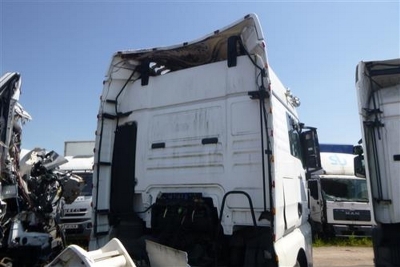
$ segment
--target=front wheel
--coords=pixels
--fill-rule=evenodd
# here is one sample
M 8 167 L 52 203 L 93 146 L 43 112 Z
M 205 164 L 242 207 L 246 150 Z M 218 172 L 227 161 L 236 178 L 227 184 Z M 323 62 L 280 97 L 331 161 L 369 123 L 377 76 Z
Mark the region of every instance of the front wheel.
M 295 267 L 306 267 L 308 266 L 307 261 L 307 259 L 304 253 L 304 251 L 300 251 L 297 258 L 296 263 L 294 266 Z

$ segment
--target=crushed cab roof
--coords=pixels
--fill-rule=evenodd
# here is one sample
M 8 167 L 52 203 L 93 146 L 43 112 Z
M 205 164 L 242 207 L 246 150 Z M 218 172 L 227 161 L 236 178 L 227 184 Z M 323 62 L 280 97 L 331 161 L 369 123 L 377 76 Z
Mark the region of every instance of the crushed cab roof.
M 152 71 L 151 75 L 159 75 L 164 73 L 225 60 L 227 59 L 227 47 L 228 37 L 235 36 L 240 37 L 245 48 L 246 38 L 254 38 L 254 36 L 246 36 L 246 29 L 252 28 L 256 34 L 256 38 L 259 42 L 263 41 L 263 36 L 259 21 L 255 14 L 249 14 L 240 20 L 232 24 L 194 41 L 172 46 L 147 49 L 119 51 L 113 55 L 113 62 L 109 72 L 112 72 L 114 67 L 134 70 L 143 63 L 149 64 Z M 238 47 L 238 55 L 244 55 L 244 51 Z

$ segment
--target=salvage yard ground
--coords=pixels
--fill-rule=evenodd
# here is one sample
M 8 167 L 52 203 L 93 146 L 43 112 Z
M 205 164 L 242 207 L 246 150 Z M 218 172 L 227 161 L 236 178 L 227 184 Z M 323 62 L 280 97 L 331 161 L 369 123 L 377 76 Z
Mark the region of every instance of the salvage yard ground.
M 326 246 L 322 247 L 313 247 L 313 253 L 314 267 L 374 267 L 373 256 L 373 251 L 372 247 L 334 246 Z
M 373 257 L 373 248 L 372 239 L 368 237 L 357 237 L 351 236 L 349 237 L 340 237 L 324 239 L 322 238 L 316 238 L 313 243 L 313 267 L 370 267 L 374 266 Z

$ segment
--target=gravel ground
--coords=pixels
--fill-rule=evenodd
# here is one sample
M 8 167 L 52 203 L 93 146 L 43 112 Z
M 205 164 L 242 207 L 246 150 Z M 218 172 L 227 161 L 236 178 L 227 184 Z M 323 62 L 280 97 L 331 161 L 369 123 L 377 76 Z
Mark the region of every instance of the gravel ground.
M 313 255 L 314 267 L 374 267 L 373 256 L 373 251 L 372 247 L 339 247 L 332 246 L 328 247 L 313 247 Z

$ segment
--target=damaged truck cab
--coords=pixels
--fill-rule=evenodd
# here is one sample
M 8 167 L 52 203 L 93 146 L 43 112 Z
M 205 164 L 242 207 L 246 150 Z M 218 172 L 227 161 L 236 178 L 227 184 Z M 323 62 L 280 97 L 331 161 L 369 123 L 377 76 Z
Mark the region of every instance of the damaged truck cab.
M 197 40 L 169 47 L 116 52 L 113 56 L 104 83 L 97 123 L 93 183 L 93 226 L 89 249 L 98 249 L 116 236 L 121 241 L 138 266 L 157 266 L 151 253 L 154 243 L 182 251 L 187 255 L 188 264 L 195 266 L 312 266 L 312 253 L 306 178 L 312 171 L 320 168 L 319 150 L 316 129 L 300 123 L 296 108 L 300 103 L 299 99 L 284 87 L 268 64 L 265 43 L 260 24 L 256 15 L 252 14 L 224 28 Z

